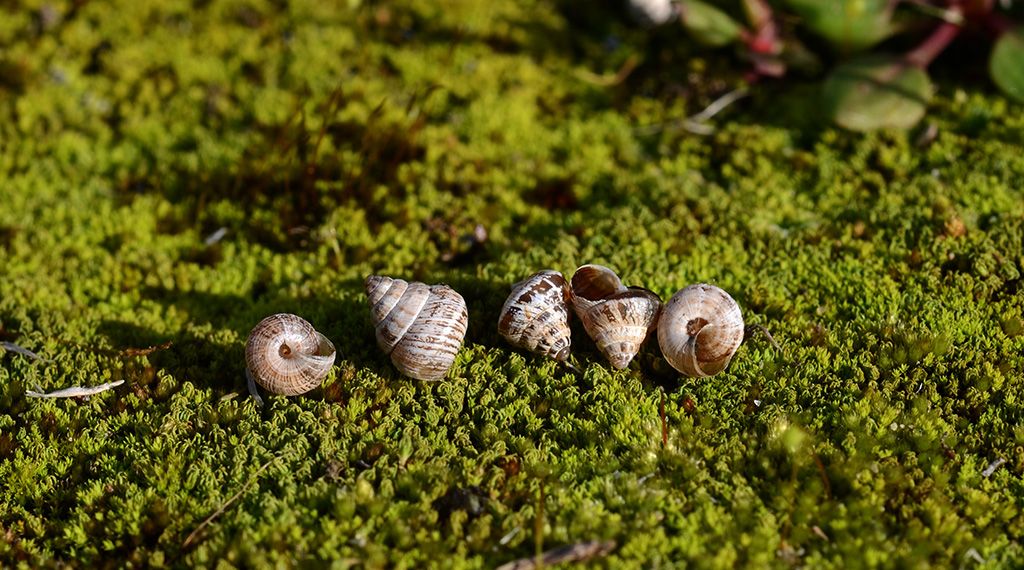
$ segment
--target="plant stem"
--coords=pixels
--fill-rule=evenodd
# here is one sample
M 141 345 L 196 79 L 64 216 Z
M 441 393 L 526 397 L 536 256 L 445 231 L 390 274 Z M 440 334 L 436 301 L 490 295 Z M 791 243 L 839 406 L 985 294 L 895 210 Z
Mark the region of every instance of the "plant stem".
M 257 482 L 259 475 L 273 463 L 283 456 L 281 455 L 276 455 L 259 467 L 256 472 L 252 475 L 242 488 L 224 503 L 212 514 L 202 521 L 199 526 L 190 533 L 182 544 L 182 548 L 187 548 L 196 538 L 203 529 L 226 511 L 228 507 L 246 492 L 253 484 Z
M 957 24 L 947 21 L 945 21 L 935 29 L 929 37 L 916 48 L 905 56 L 905 61 L 910 65 L 921 68 L 926 68 L 952 41 L 961 32 L 961 27 Z
M 948 22 L 958 24 L 963 24 L 965 18 L 962 12 L 957 9 L 941 7 L 933 4 L 927 0 L 904 0 L 905 3 L 917 9 L 922 13 L 942 20 Z

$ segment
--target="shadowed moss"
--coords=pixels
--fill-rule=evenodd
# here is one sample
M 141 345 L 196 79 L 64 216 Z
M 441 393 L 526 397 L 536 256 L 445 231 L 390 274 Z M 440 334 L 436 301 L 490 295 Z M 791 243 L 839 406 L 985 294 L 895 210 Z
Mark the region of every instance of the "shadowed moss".
M 829 128 L 792 127 L 780 118 L 801 106 L 767 87 L 703 138 L 672 126 L 729 85 L 664 37 L 647 40 L 597 8 L 585 18 L 574 5 L 416 2 L 335 7 L 324 3 L 215 0 L 208 2 L 7 3 L 0 12 L 0 336 L 54 360 L 48 363 L 0 352 L 0 559 L 6 567 L 63 562 L 98 566 L 303 565 L 329 560 L 341 567 L 491 567 L 547 547 L 587 540 L 615 540 L 618 548 L 597 567 L 1009 567 L 1024 564 L 1024 427 L 1024 295 L 1024 113 L 982 86 L 941 86 L 928 118 L 938 129 L 934 141 L 918 146 L 916 133 L 853 135 Z M 496 317 L 510 284 L 543 267 L 569 272 L 582 263 L 602 263 L 666 298 L 690 282 L 712 281 L 735 295 L 748 321 L 769 328 L 784 351 L 752 338 L 723 373 L 705 380 L 679 378 L 649 345 L 629 370 L 613 372 L 576 324 L 574 350 L 582 375 L 508 347 L 495 332 Z M 432 384 L 402 379 L 375 345 L 361 282 L 369 272 L 452 284 L 466 299 L 471 317 L 467 340 L 446 381 Z M 262 317 L 281 310 L 302 315 L 337 344 L 338 362 L 323 387 L 302 398 L 270 397 L 262 410 L 246 397 L 242 370 L 245 335 Z M 88 400 L 31 400 L 23 392 L 118 380 L 126 384 Z M 587 81 L 585 72 L 612 73 L 634 51 L 647 58 L 625 83 L 605 88 Z M 253 482 L 184 548 L 190 532 Z M 488 241 L 472 247 L 463 239 L 480 224 Z M 170 346 L 143 356 L 124 351 L 168 342 Z M 203 241 L 221 227 L 228 233 L 212 246 Z

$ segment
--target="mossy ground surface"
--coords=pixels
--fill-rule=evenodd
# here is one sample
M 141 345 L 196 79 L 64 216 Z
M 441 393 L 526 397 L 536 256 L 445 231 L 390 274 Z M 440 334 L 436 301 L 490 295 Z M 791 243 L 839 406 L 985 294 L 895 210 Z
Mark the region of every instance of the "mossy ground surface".
M 319 1 L 15 2 L 0 3 L 0 339 L 34 350 L 53 362 L 0 353 L 0 566 L 306 565 L 485 568 L 569 542 L 614 540 L 614 553 L 590 564 L 608 568 L 857 567 L 1012 567 L 1024 564 L 1024 299 L 1024 114 L 984 84 L 941 83 L 927 120 L 937 128 L 935 139 L 919 146 L 916 132 L 857 135 L 815 125 L 813 97 L 768 87 L 716 118 L 716 133 L 702 138 L 677 126 L 732 85 L 672 33 L 648 35 L 615 22 L 615 11 L 547 3 L 411 2 L 342 7 Z M 679 378 L 650 345 L 628 371 L 612 371 L 576 324 L 573 353 L 582 375 L 510 348 L 495 333 L 496 317 L 510 284 L 543 267 L 569 272 L 587 262 L 606 264 L 665 298 L 691 282 L 715 282 L 736 296 L 748 321 L 769 328 L 783 351 L 755 338 L 743 345 L 727 371 L 706 380 Z M 472 317 L 466 343 L 446 381 L 428 384 L 401 378 L 376 347 L 361 282 L 370 272 L 450 284 L 465 296 Z M 324 386 L 303 398 L 270 397 L 262 410 L 245 396 L 242 347 L 252 325 L 280 310 L 302 315 L 335 342 L 341 353 Z M 24 391 L 115 381 L 126 384 L 89 400 L 28 400 Z M 593 74 L 610 77 L 634 53 L 642 64 L 620 84 L 600 85 Z M 473 248 L 461 239 L 480 224 L 489 238 Z M 223 226 L 227 236 L 209 247 L 203 239 Z M 202 521 L 226 505 L 223 512 L 185 544 Z

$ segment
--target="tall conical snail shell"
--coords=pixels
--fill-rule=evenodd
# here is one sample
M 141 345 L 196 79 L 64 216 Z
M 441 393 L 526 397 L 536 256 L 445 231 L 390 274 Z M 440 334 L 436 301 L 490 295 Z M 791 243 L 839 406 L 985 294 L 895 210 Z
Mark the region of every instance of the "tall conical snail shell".
M 563 362 L 568 359 L 570 352 L 569 303 L 572 296 L 569 287 L 562 273 L 551 270 L 543 270 L 514 285 L 501 311 L 498 324 L 498 332 L 513 346 L 550 357 Z
M 336 352 L 332 342 L 315 330 L 309 322 L 293 314 L 279 313 L 264 318 L 253 328 L 246 342 L 246 356 L 247 372 L 253 380 L 269 392 L 291 396 L 305 393 L 320 385 L 334 364 Z
M 658 330 L 659 345 L 666 360 L 678 371 L 692 377 L 706 377 L 722 371 L 728 364 L 743 340 L 745 330 L 740 308 L 734 299 L 722 289 L 708 284 L 695 284 L 687 287 L 676 293 L 665 306 L 659 321 Z
M 657 324 L 661 301 L 655 293 L 644 288 L 624 286 L 618 276 L 609 268 L 593 264 L 580 267 L 572 277 L 571 286 L 574 309 L 588 334 L 595 342 L 598 348 L 615 368 L 624 369 L 639 351 L 644 341 Z
M 456 291 L 445 285 L 430 285 L 382 276 L 373 275 L 366 278 L 365 286 L 369 301 L 378 344 L 402 374 L 418 380 L 431 381 L 441 380 L 450 368 L 462 343 L 468 324 L 468 313 L 465 301 Z

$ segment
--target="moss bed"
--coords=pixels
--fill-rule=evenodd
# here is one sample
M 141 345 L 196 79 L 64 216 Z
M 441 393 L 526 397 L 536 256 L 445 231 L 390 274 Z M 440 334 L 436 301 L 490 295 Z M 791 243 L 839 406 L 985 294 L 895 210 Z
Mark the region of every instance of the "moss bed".
M 692 135 L 679 121 L 740 82 L 722 70 L 730 54 L 696 54 L 674 32 L 648 33 L 624 26 L 617 11 L 597 5 L 447 1 L 386 3 L 238 0 L 79 2 L 16 0 L 0 3 L 0 337 L 52 361 L 0 351 L 0 566 L 285 566 L 489 568 L 560 545 L 614 540 L 612 554 L 586 563 L 608 568 L 857 567 L 1018 567 L 1024 564 L 1024 292 L 1024 113 L 980 81 L 942 80 L 922 130 L 855 135 L 818 124 L 809 87 L 761 88 L 714 119 L 710 136 Z M 587 262 L 610 265 L 630 284 L 647 286 L 665 298 L 689 283 L 713 282 L 736 296 L 748 322 L 767 326 L 783 350 L 755 337 L 742 346 L 728 370 L 708 380 L 680 378 L 650 344 L 627 371 L 612 371 L 575 322 L 574 359 L 582 374 L 506 346 L 494 326 L 510 284 L 543 267 L 568 272 Z M 402 378 L 376 346 L 361 282 L 370 272 L 451 285 L 468 300 L 470 331 L 447 380 L 429 384 Z M 335 342 L 341 354 L 323 387 L 301 398 L 270 397 L 261 409 L 246 395 L 243 371 L 244 338 L 261 317 L 282 311 L 300 314 Z M 118 381 L 124 385 L 89 399 L 31 400 L 24 392 Z M 610 80 L 631 58 L 640 64 L 622 82 Z M 479 224 L 488 239 L 467 241 Z

